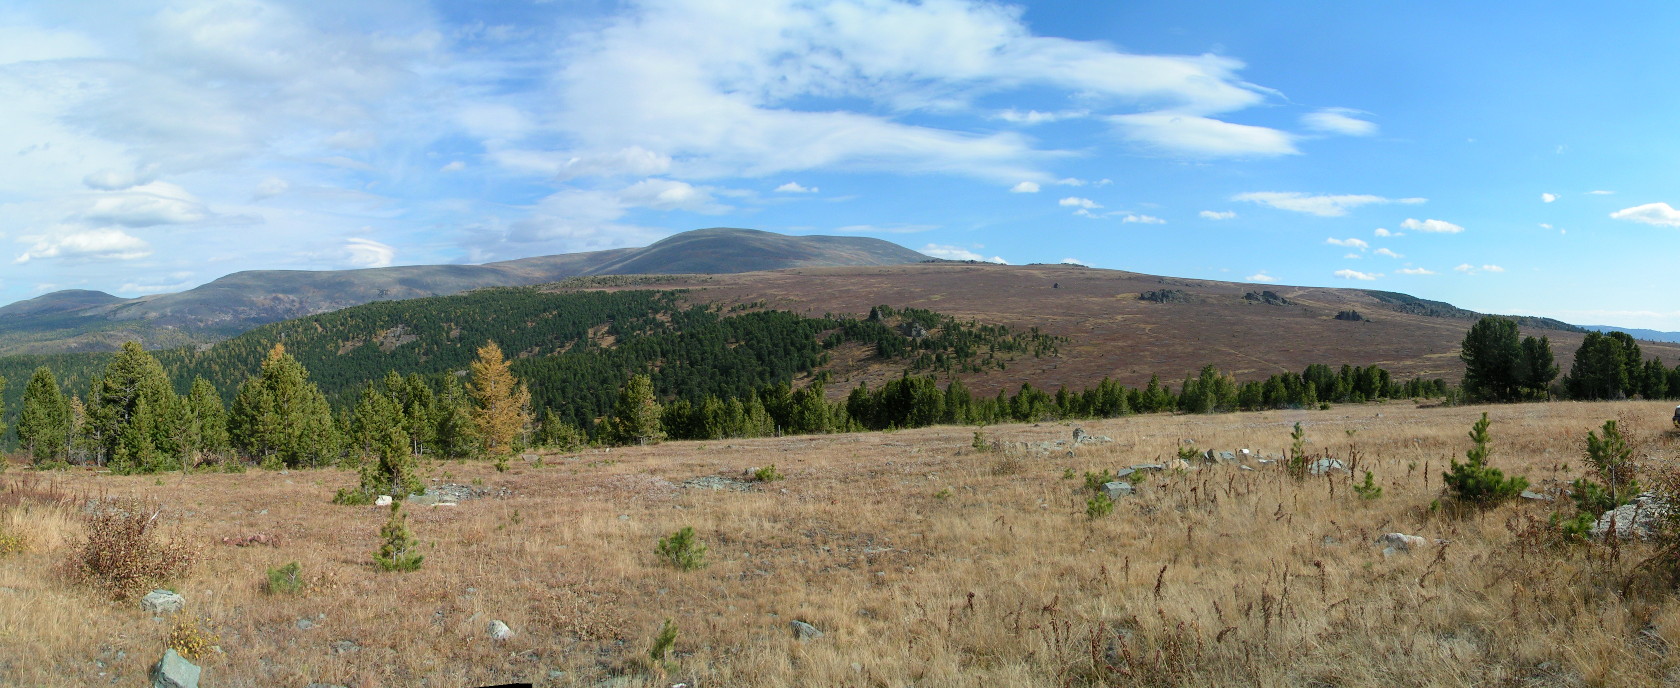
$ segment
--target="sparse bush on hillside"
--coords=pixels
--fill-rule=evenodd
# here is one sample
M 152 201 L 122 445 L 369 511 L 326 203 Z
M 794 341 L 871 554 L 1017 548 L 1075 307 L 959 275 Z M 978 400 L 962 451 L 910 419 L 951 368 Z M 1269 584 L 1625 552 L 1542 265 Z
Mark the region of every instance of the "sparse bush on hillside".
M 656 553 L 678 569 L 686 571 L 700 568 L 706 565 L 704 559 L 707 548 L 695 535 L 693 528 L 686 526 L 660 540 L 656 548 Z
M 382 543 L 374 558 L 380 569 L 386 571 L 410 572 L 416 570 L 421 566 L 424 556 L 418 552 L 420 545 L 406 525 L 406 515 L 401 512 L 402 501 L 393 501 L 391 508 L 391 515 L 380 533 Z
M 1582 509 L 1596 514 L 1616 508 L 1630 501 L 1641 489 L 1634 477 L 1639 468 L 1632 458 L 1632 448 L 1614 420 L 1607 420 L 1602 427 L 1602 437 L 1589 429 L 1584 455 L 1588 464 L 1597 475 L 1599 482 L 1581 479 L 1574 482 L 1575 500 Z
M 1113 476 L 1107 469 L 1094 472 L 1084 472 L 1084 485 L 1087 490 L 1101 492 L 1104 484 L 1114 480 Z
M 209 622 L 207 618 L 201 622 L 197 617 L 186 615 L 178 621 L 172 629 L 167 641 L 167 647 L 172 648 L 184 658 L 190 661 L 198 661 L 210 653 L 220 642 L 220 638 L 209 630 Z
M 184 574 L 196 560 L 197 551 L 179 539 L 160 543 L 156 529 L 161 511 L 154 505 L 147 505 L 137 501 L 101 505 L 99 510 L 85 518 L 87 537 L 73 550 L 69 570 L 72 577 L 102 588 L 116 598 L 127 599 Z
M 1451 496 L 1461 504 L 1482 508 L 1489 508 L 1517 497 L 1528 485 L 1527 479 L 1518 475 L 1507 479 L 1501 470 L 1487 466 L 1487 459 L 1491 451 L 1488 429 L 1490 422 L 1485 411 L 1469 433 L 1475 445 L 1465 453 L 1467 461 L 1462 464 L 1455 460 L 1451 461 L 1451 470 L 1443 475 L 1443 481 Z
M 1305 434 L 1301 423 L 1295 422 L 1290 436 L 1291 440 L 1290 453 L 1286 460 L 1286 470 L 1289 475 L 1298 480 L 1303 479 L 1307 476 L 1311 460 L 1309 455 L 1305 451 Z
M 759 482 L 771 482 L 778 481 L 783 479 L 783 475 L 778 472 L 775 465 L 771 465 L 759 468 L 753 472 L 753 480 Z
M 0 557 L 22 552 L 28 549 L 28 537 L 22 533 L 13 533 L 4 528 L 4 524 L 0 522 Z M 4 512 L 0 512 L 0 516 L 4 516 Z
M 1380 498 L 1383 492 L 1383 488 L 1374 484 L 1372 471 L 1365 471 L 1363 482 L 1352 486 L 1353 491 L 1362 499 L 1367 500 L 1372 500 Z
M 1087 499 L 1085 514 L 1091 519 L 1096 519 L 1110 515 L 1113 511 L 1115 507 L 1114 501 L 1107 494 L 1099 493 Z
M 652 667 L 667 673 L 674 673 L 677 669 L 675 663 L 668 660 L 667 658 L 678 636 L 678 628 L 671 619 L 667 618 L 650 644 L 648 655 Z
M 303 587 L 301 576 L 300 565 L 295 561 L 278 568 L 269 568 L 266 573 L 266 580 L 264 586 L 264 592 L 272 595 L 279 594 L 294 594 L 300 591 Z

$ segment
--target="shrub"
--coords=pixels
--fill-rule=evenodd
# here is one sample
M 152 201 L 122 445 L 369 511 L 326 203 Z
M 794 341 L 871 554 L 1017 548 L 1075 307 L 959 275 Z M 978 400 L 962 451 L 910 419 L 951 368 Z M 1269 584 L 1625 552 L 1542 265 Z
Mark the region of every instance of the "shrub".
M 673 662 L 667 660 L 670 651 L 678 635 L 678 629 L 671 619 L 665 619 L 650 645 L 648 656 L 652 666 L 668 672 L 674 672 L 676 668 Z
M 1179 446 L 1177 453 L 1177 458 L 1186 461 L 1193 462 L 1202 457 L 1202 451 L 1190 445 Z
M 1291 435 L 1291 444 L 1290 453 L 1285 466 L 1288 474 L 1295 479 L 1304 479 L 1308 475 L 1311 461 L 1310 456 L 1304 451 L 1305 441 L 1304 430 L 1299 422 L 1295 422 Z
M 1466 463 L 1451 461 L 1451 470 L 1443 475 L 1443 481 L 1451 495 L 1462 504 L 1483 508 L 1488 508 L 1517 497 L 1529 485 L 1525 477 L 1517 476 L 1506 479 L 1501 470 L 1487 466 L 1487 459 L 1491 451 L 1488 430 L 1490 422 L 1485 411 L 1469 433 L 1475 445 L 1466 452 Z
M 187 615 L 179 621 L 170 632 L 167 642 L 167 647 L 172 648 L 184 658 L 196 662 L 208 654 L 220 643 L 220 639 L 205 627 L 209 625 L 207 619 L 202 626 L 197 618 Z
M 992 448 L 990 443 L 985 437 L 982 431 L 978 429 L 974 431 L 971 446 L 975 452 L 982 453 L 989 452 Z
M 1607 420 L 1602 428 L 1602 437 L 1589 430 L 1586 440 L 1585 456 L 1588 464 L 1598 475 L 1600 483 L 1583 480 L 1576 480 L 1576 503 L 1584 509 L 1588 507 L 1582 500 L 1583 493 L 1590 493 L 1595 514 L 1610 510 L 1627 503 L 1641 490 L 1634 476 L 1638 468 L 1632 457 L 1632 449 L 1619 429 L 1615 420 Z
M 660 540 L 656 548 L 656 553 L 680 570 L 693 570 L 705 566 L 704 558 L 707 547 L 696 538 L 692 527 L 685 527 Z
M 300 565 L 295 561 L 278 568 L 271 568 L 267 569 L 264 592 L 272 595 L 277 594 L 294 594 L 300 591 L 303 586 L 300 573 Z
M 1097 472 L 1084 472 L 1084 485 L 1087 490 L 1095 491 L 1099 492 L 1103 490 L 1103 485 L 1114 480 L 1113 475 L 1106 470 L 1102 470 Z
M 185 573 L 196 559 L 197 551 L 177 539 L 160 543 L 155 530 L 160 510 L 135 500 L 106 506 L 85 518 L 87 537 L 73 551 L 69 570 L 73 577 L 100 587 L 118 599 L 127 599 Z
M 27 536 L 21 533 L 12 533 L 0 528 L 0 556 L 23 552 L 28 549 L 28 541 Z
M 1091 519 L 1095 519 L 1107 516 L 1112 513 L 1115 507 L 1114 501 L 1106 494 L 1099 493 L 1087 500 L 1086 509 L 1085 514 Z
M 774 464 L 765 467 L 756 469 L 753 474 L 753 480 L 760 482 L 774 482 L 784 478 L 777 470 Z
M 1363 500 L 1373 500 L 1381 497 L 1383 488 L 1374 484 L 1372 471 L 1365 471 L 1363 482 L 1352 486 L 1356 494 Z
M 356 506 L 372 504 L 375 498 L 368 492 L 360 488 L 342 488 L 337 491 L 332 501 L 335 504 Z
M 406 525 L 406 517 L 401 510 L 402 501 L 393 501 L 391 508 L 391 515 L 380 533 L 382 544 L 374 556 L 376 564 L 384 571 L 410 572 L 418 569 L 421 565 L 424 556 L 418 552 L 419 544 Z

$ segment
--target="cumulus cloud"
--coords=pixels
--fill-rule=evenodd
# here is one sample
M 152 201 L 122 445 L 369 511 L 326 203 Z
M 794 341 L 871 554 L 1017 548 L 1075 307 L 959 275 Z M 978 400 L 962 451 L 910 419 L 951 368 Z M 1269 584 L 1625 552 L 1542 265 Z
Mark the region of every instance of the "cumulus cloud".
M 965 260 L 989 262 L 1001 264 L 1008 264 L 1005 260 L 997 256 L 987 258 L 982 255 L 973 251 L 956 246 L 929 243 L 918 251 L 931 257 L 953 260 Z
M 1659 226 L 1680 227 L 1680 212 L 1665 202 L 1655 202 L 1636 206 L 1619 210 L 1610 214 L 1610 218 Z
M 1083 267 L 1087 265 L 1085 261 L 1071 257 L 1069 258 L 1065 258 L 1060 261 L 1061 264 L 1077 265 Z
M 1235 195 L 1232 200 L 1257 203 L 1279 209 L 1327 217 L 1345 216 L 1350 209 L 1365 205 L 1394 203 L 1415 204 L 1427 202 L 1422 198 L 1411 198 L 1393 199 L 1372 195 L 1315 195 L 1299 192 L 1248 192 Z
M 1385 228 L 1378 228 L 1373 231 L 1374 236 L 1381 237 L 1394 237 L 1403 236 L 1403 233 L 1392 232 Z
M 1235 211 L 1216 211 L 1204 210 L 1199 213 L 1199 216 L 1205 219 L 1218 221 L 1232 219 L 1236 217 Z
M 1286 132 L 1266 127 L 1233 123 L 1194 114 L 1169 111 L 1110 116 L 1110 120 L 1126 140 L 1169 153 L 1200 157 L 1236 157 L 1292 155 L 1301 152 L 1294 146 L 1294 136 Z
M 1301 121 L 1309 129 L 1323 133 L 1357 136 L 1368 136 L 1376 133 L 1377 125 L 1356 116 L 1368 114 L 1362 111 L 1346 108 L 1326 108 L 1302 116 Z
M 1423 276 L 1436 274 L 1437 273 L 1424 268 L 1401 268 L 1394 271 L 1398 274 Z
M 646 207 L 658 210 L 683 210 L 706 213 L 717 213 L 730 209 L 717 203 L 709 190 L 696 187 L 685 182 L 666 179 L 650 178 L 638 182 L 620 191 L 619 198 L 627 205 L 633 207 Z
M 1550 193 L 1542 193 L 1540 196 L 1543 203 L 1551 203 L 1556 201 L 1559 197 L 1558 195 Z
M 1393 251 L 1387 248 L 1379 248 L 1374 251 L 1375 255 L 1380 255 L 1397 259 L 1403 258 L 1404 256 Z
M 1013 193 L 1036 193 L 1040 191 L 1040 184 L 1029 181 L 1021 181 L 1009 190 Z
M 387 267 L 391 265 L 395 255 L 395 249 L 391 246 L 374 240 L 362 238 L 348 238 L 344 245 L 344 249 L 348 254 L 348 262 L 356 267 L 369 268 L 376 268 Z
M 457 172 L 466 169 L 466 165 L 463 161 L 457 160 L 447 163 L 439 168 L 439 172 Z
M 816 193 L 820 190 L 816 187 L 805 187 L 795 182 L 790 181 L 779 186 L 774 190 L 779 193 Z
M 1144 214 L 1126 213 L 1122 218 L 1122 222 L 1127 223 L 1152 224 L 1166 224 L 1166 220 L 1157 217 Z
M 1369 244 L 1363 240 L 1357 238 L 1339 239 L 1333 238 L 1327 238 L 1326 243 L 1330 245 L 1352 248 L 1357 248 L 1361 250 L 1367 249 Z
M 32 245 L 13 262 L 20 264 L 41 259 L 132 260 L 146 257 L 152 254 L 152 248 L 146 241 L 115 228 L 78 229 L 74 228 L 63 228 L 58 232 L 44 236 L 22 237 Z
M 1342 269 L 1334 272 L 1334 276 L 1345 279 L 1364 281 L 1372 281 L 1377 279 L 1380 275 L 1362 272 L 1350 269 Z
M 1067 197 L 1059 200 L 1058 205 L 1065 207 L 1076 207 L 1084 209 L 1093 209 L 1102 208 L 1103 206 L 1095 202 L 1090 199 L 1078 197 Z
M 1504 268 L 1500 266 L 1491 264 L 1485 264 L 1481 266 L 1482 270 L 1489 272 L 1499 273 L 1506 272 Z
M 1263 270 L 1255 274 L 1245 277 L 1245 280 L 1250 282 L 1269 283 L 1274 283 L 1278 280 L 1275 277 L 1271 276 Z
M 1400 223 L 1402 227 L 1410 230 L 1431 233 L 1461 233 L 1465 228 L 1449 222 L 1433 219 L 1420 220 L 1409 218 Z

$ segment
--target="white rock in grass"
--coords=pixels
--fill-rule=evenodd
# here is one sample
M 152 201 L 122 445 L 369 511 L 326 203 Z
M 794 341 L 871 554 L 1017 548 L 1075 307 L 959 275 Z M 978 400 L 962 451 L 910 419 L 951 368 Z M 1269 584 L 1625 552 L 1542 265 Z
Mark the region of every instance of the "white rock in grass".
M 393 497 L 390 495 L 381 495 L 376 498 L 375 505 L 378 506 L 389 506 L 393 501 Z
M 1401 552 L 1408 552 L 1413 549 L 1427 547 L 1428 541 L 1423 537 L 1396 532 L 1392 532 L 1383 535 L 1376 539 L 1376 543 L 1385 546 L 1384 552 L 1385 556 Z
M 823 637 L 824 633 L 812 625 L 803 621 L 794 620 L 790 622 L 790 626 L 796 638 L 802 641 L 816 639 Z
M 184 597 L 174 592 L 159 589 L 152 591 L 143 597 L 140 602 L 142 610 L 156 614 L 174 613 L 180 611 L 184 605 Z
M 501 641 L 508 639 L 513 635 L 512 631 L 507 624 L 500 620 L 491 620 L 487 627 L 487 634 L 492 640 Z

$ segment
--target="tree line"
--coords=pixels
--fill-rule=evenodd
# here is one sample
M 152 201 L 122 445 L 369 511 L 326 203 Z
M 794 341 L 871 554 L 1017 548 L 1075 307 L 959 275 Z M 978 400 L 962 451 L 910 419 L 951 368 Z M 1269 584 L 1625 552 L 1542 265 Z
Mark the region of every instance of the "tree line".
M 1562 377 L 1547 337 L 1520 337 L 1516 320 L 1488 315 L 1473 325 L 1462 342 L 1461 359 L 1467 367 L 1461 388 L 1467 400 L 1505 402 L 1552 398 L 1585 400 L 1646 399 L 1680 399 L 1680 363 L 1670 370 L 1657 357 L 1644 358 L 1633 336 L 1623 332 L 1587 332 L 1582 344 L 1576 349 L 1568 374 Z

